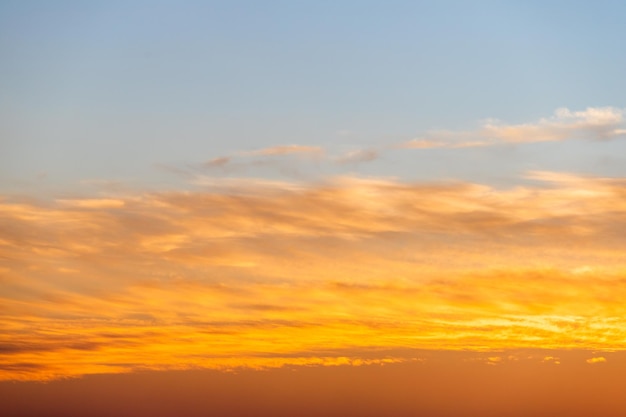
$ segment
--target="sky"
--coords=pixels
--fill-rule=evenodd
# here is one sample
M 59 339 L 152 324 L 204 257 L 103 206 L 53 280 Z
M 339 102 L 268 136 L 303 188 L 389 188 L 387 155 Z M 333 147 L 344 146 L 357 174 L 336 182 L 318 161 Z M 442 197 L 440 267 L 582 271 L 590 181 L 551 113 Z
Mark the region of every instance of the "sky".
M 165 1 L 0 1 L 0 400 L 0 410 L 25 416 L 88 415 L 218 415 L 407 415 L 449 416 L 586 415 L 601 409 L 604 416 L 625 415 L 626 407 L 615 389 L 626 368 L 626 233 L 626 57 L 622 52 L 624 2 L 408 1 Z

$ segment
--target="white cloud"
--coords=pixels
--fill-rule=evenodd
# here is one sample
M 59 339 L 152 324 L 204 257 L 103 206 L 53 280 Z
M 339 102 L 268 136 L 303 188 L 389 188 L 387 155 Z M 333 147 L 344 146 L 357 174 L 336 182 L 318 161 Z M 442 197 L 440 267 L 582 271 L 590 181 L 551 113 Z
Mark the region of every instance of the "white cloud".
M 626 135 L 626 125 L 625 120 L 626 110 L 613 107 L 590 107 L 581 111 L 572 111 L 566 108 L 558 108 L 552 116 L 534 122 L 519 124 L 507 124 L 496 119 L 486 119 L 480 128 L 472 131 L 459 131 L 455 132 L 447 131 L 432 132 L 424 136 L 403 143 L 400 147 L 421 149 L 428 148 L 450 148 L 473 147 L 496 145 L 504 143 L 529 143 L 584 138 L 582 139 L 604 140 Z

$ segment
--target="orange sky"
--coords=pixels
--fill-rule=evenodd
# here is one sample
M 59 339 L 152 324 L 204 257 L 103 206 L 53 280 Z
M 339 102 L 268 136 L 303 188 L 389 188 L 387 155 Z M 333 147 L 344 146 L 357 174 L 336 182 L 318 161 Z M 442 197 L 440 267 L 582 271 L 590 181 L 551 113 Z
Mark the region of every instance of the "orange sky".
M 51 201 L 5 197 L 0 204 L 0 216 L 5 231 L 1 239 L 0 380 L 47 380 L 62 377 L 144 370 L 270 368 L 292 365 L 356 365 L 422 362 L 419 350 L 465 350 L 484 352 L 524 348 L 589 350 L 600 355 L 626 347 L 624 233 L 624 217 L 619 215 L 626 207 L 623 181 L 533 171 L 526 186 L 500 189 L 474 183 L 409 183 L 388 179 L 339 178 L 318 183 L 276 183 L 245 179 L 196 191 L 139 193 L 129 191 L 93 198 L 65 197 Z

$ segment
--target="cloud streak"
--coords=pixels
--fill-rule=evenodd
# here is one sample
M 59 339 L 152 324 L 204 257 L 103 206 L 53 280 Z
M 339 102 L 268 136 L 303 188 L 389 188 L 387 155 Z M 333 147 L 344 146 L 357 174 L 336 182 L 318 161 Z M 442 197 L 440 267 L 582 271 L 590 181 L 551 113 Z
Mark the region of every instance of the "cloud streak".
M 246 155 L 259 156 L 277 156 L 294 154 L 305 155 L 311 155 L 318 156 L 323 154 L 324 152 L 322 148 L 315 146 L 293 145 L 283 145 L 281 146 L 277 146 L 265 148 L 258 150 L 245 153 Z
M 533 172 L 528 174 L 538 185 L 500 190 L 477 183 L 409 183 L 386 179 L 343 177 L 312 184 L 288 184 L 240 179 L 200 191 L 143 193 L 43 202 L 6 197 L 1 201 L 0 280 L 0 379 L 43 379 L 107 372 L 127 372 L 138 369 L 259 368 L 289 365 L 356 363 L 366 357 L 371 361 L 411 361 L 416 357 L 405 349 L 428 349 L 492 351 L 507 348 L 584 348 L 600 351 L 626 348 L 626 330 L 621 319 L 626 313 L 623 302 L 626 297 L 625 229 L 626 209 L 625 179 L 589 178 L 551 172 Z
M 581 111 L 572 111 L 566 108 L 557 109 L 551 117 L 541 119 L 534 123 L 514 124 L 507 124 L 495 119 L 487 119 L 480 128 L 474 131 L 445 131 L 433 132 L 422 137 L 403 143 L 400 147 L 416 149 L 443 148 L 460 148 L 490 146 L 509 143 L 510 144 L 528 143 L 577 139 L 606 140 L 626 135 L 626 129 L 625 118 L 626 110 L 613 107 L 604 107 L 598 108 L 590 107 Z
M 201 168 L 213 172 L 217 170 L 231 174 L 257 168 L 273 167 L 283 171 L 297 171 L 295 158 L 301 169 L 302 160 L 307 160 L 334 165 L 366 163 L 378 160 L 388 152 L 412 149 L 459 149 L 489 147 L 507 144 L 522 144 L 582 139 L 598 141 L 609 140 L 626 136 L 626 110 L 614 107 L 590 107 L 584 110 L 573 111 L 566 108 L 558 108 L 553 115 L 532 122 L 517 124 L 510 124 L 494 119 L 486 119 L 477 129 L 462 131 L 432 131 L 411 140 L 353 149 L 333 154 L 331 149 L 317 146 L 295 145 L 279 145 L 251 151 L 243 151 L 224 156 L 216 157 L 201 164 Z

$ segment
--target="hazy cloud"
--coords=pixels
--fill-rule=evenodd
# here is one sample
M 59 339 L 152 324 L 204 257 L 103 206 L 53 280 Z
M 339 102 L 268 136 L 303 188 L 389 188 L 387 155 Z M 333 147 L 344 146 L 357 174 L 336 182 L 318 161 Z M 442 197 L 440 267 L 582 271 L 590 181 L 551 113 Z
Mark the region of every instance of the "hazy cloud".
M 381 151 L 373 148 L 363 149 L 351 151 L 346 153 L 338 158 L 337 161 L 341 163 L 352 163 L 369 162 L 377 159 L 381 156 Z
M 210 160 L 205 163 L 206 168 L 207 167 L 222 167 L 230 163 L 231 161 L 231 157 L 218 157 Z
M 293 178 L 302 176 L 301 168 L 303 158 L 315 161 L 319 160 L 324 157 L 324 149 L 316 146 L 292 145 L 283 145 L 270 147 L 252 151 L 242 151 L 225 156 L 215 157 L 197 166 L 196 169 L 200 171 L 220 172 L 230 174 L 240 174 L 261 169 L 270 169 Z
M 56 200 L 58 204 L 68 207 L 87 208 L 91 208 L 95 209 L 102 208 L 114 208 L 121 207 L 125 204 L 123 200 L 116 199 L 112 199 L 108 198 L 109 199 L 60 199 Z
M 273 156 L 295 154 L 321 155 L 325 152 L 322 148 L 315 146 L 291 145 L 284 145 L 280 146 L 277 146 L 265 148 L 258 150 L 244 153 L 248 155 L 259 156 Z

